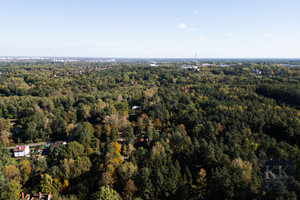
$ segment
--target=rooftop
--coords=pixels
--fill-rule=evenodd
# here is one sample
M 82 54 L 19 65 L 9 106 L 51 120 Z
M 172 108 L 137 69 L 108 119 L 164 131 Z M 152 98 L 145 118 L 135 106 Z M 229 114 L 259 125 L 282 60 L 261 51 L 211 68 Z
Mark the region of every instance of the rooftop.
M 14 149 L 13 151 L 16 152 L 20 152 L 24 151 L 27 145 L 17 145 Z

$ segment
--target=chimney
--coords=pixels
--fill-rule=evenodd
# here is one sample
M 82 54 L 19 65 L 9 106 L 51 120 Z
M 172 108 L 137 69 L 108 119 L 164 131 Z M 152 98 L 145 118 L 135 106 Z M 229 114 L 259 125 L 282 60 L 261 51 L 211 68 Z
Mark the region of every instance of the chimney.
M 24 192 L 22 192 L 22 199 L 24 199 Z
M 51 192 L 50 190 L 48 197 L 48 200 L 51 200 L 52 197 Z
M 39 192 L 39 198 L 43 197 L 42 196 L 41 192 Z

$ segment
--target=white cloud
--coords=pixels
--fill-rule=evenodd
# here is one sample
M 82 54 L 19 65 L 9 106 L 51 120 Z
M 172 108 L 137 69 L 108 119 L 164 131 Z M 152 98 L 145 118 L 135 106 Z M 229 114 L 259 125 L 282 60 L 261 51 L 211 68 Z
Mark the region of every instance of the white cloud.
M 233 37 L 234 37 L 234 34 L 233 33 L 229 33 L 228 36 Z
M 270 37 L 272 35 L 269 33 L 264 33 L 265 38 L 266 37 Z
M 186 28 L 186 24 L 182 22 L 179 24 L 178 23 L 178 28 L 185 29 Z
M 172 38 L 168 37 L 164 39 L 167 41 L 174 41 L 175 39 L 176 38 Z
M 50 19 L 48 20 L 32 19 L 21 19 L 19 20 L 0 20 L 0 22 L 4 22 L 17 23 L 41 23 L 56 22 L 60 22 L 60 20 L 54 20 Z
M 198 39 L 199 41 L 203 41 L 206 40 L 202 37 L 199 37 Z
M 197 29 L 193 27 L 194 28 L 190 28 L 187 30 L 192 31 L 196 31 Z
M 195 11 L 194 9 L 194 14 L 199 14 L 200 12 L 197 8 Z

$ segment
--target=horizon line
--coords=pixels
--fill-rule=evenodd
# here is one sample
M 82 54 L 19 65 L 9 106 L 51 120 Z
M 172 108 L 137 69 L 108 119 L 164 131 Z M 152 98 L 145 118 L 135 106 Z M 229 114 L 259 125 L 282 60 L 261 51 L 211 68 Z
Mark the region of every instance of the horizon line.
M 57 58 L 85 58 L 110 59 L 191 59 L 195 60 L 204 59 L 300 59 L 300 57 L 298 58 L 292 57 L 288 58 L 290 57 L 203 57 L 199 58 L 187 57 L 104 57 L 90 56 L 92 57 L 86 56 L 0 56 L 0 58 L 10 57 L 15 58 Z

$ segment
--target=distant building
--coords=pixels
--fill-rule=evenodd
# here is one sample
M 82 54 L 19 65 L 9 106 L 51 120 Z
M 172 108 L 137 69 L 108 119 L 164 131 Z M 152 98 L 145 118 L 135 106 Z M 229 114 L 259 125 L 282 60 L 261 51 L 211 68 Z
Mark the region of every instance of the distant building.
M 25 145 L 19 145 L 15 147 L 13 151 L 14 152 L 14 156 L 16 157 L 20 157 L 28 155 L 30 152 L 29 146 Z
M 31 199 L 32 200 L 51 200 L 52 199 L 52 195 L 50 190 L 49 194 L 42 194 L 40 191 L 38 194 L 34 194 Z
M 289 64 L 279 64 L 280 66 L 287 67 L 291 67 L 293 65 Z
M 183 65 L 179 68 L 184 69 L 197 69 L 198 67 L 194 65 Z
M 132 110 L 140 109 L 140 106 L 134 106 L 133 105 Z
M 250 69 L 251 72 L 258 75 L 261 75 L 262 72 L 258 69 Z
M 209 63 L 206 63 L 202 64 L 202 66 L 210 66 L 214 65 Z

